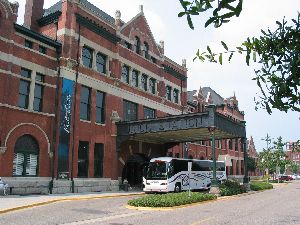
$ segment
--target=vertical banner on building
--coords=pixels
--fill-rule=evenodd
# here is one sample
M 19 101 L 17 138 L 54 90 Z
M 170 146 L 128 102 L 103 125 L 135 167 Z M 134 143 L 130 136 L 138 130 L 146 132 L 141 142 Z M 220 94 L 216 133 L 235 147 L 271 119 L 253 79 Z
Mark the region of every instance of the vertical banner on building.
M 71 125 L 72 103 L 72 99 L 74 82 L 71 80 L 63 78 L 62 83 L 62 90 L 60 114 L 59 138 L 58 153 L 58 178 L 62 179 L 66 179 L 69 178 L 69 153 L 70 135 Z

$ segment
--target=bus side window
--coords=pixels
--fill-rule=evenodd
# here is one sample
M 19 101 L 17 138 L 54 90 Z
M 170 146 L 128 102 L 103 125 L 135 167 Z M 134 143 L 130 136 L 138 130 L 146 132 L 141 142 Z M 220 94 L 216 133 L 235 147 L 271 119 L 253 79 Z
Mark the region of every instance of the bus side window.
M 200 165 L 196 162 L 192 162 L 192 171 L 201 171 L 201 169 Z
M 174 174 L 174 164 L 173 163 L 169 163 L 168 168 L 167 175 L 168 173 L 168 178 L 172 177 Z

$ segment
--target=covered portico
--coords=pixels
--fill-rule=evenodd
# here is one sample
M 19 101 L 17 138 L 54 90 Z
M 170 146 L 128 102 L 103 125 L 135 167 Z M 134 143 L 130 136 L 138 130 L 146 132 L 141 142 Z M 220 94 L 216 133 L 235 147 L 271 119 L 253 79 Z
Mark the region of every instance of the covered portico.
M 212 140 L 212 154 L 214 162 L 216 161 L 215 152 L 215 140 L 226 139 L 241 138 L 244 146 L 244 161 L 245 165 L 244 183 L 248 183 L 247 155 L 246 142 L 246 127 L 244 121 L 235 121 L 217 112 L 215 105 L 209 105 L 204 113 L 185 114 L 160 118 L 135 121 L 123 122 L 117 123 L 117 151 L 120 151 L 122 143 L 126 141 L 135 141 L 155 144 L 169 148 L 180 143 L 187 142 L 193 142 L 205 140 Z M 215 164 L 214 166 L 214 175 L 213 184 L 215 180 Z

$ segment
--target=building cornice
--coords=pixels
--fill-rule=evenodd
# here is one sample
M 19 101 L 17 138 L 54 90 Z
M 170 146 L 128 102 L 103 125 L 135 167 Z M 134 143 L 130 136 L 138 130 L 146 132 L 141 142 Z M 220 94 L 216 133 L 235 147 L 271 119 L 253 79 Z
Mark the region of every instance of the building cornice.
M 41 19 L 38 20 L 39 27 L 40 26 L 44 26 L 54 23 L 58 21 L 58 19 L 62 13 L 61 11 L 57 11 L 53 13 L 41 18 Z
M 121 38 L 120 38 L 114 34 L 110 33 L 108 30 L 101 26 L 100 26 L 91 20 L 80 15 L 81 14 L 76 14 L 76 16 L 77 22 L 90 30 L 106 39 L 115 44 L 121 40 Z
M 62 44 L 43 35 L 39 33 L 33 31 L 23 26 L 16 24 L 14 24 L 15 30 L 20 33 L 27 36 L 37 40 L 41 42 L 56 48 L 57 49 L 61 48 L 62 46 Z

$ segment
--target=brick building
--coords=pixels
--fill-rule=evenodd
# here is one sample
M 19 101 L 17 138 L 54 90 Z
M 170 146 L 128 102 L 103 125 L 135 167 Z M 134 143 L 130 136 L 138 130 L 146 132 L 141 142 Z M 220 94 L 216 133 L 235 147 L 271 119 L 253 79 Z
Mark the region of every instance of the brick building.
M 227 117 L 231 120 L 236 121 L 244 121 L 244 112 L 239 110 L 238 101 L 235 95 L 231 97 L 227 98 L 222 98 L 219 94 L 209 87 L 202 87 L 198 90 L 188 91 L 187 96 L 187 101 L 188 109 L 189 113 L 194 113 L 201 112 L 205 111 L 205 107 L 209 105 L 209 104 L 213 104 L 217 106 L 217 112 Z M 239 138 L 231 139 L 216 140 L 216 158 L 221 161 L 225 161 L 227 168 L 227 174 L 232 175 L 236 177 L 243 176 L 244 172 L 244 152 L 243 143 L 240 137 Z M 203 140 L 203 141 L 191 143 L 188 143 L 187 148 L 186 154 L 191 158 L 206 159 L 212 159 L 212 153 L 211 140 Z M 257 154 L 252 136 L 247 142 L 248 156 L 254 158 L 257 162 Z M 257 171 L 255 172 L 250 172 L 249 170 L 249 175 L 257 175 Z
M 287 160 L 288 159 L 289 160 L 300 165 L 300 145 L 298 140 L 298 142 L 294 142 L 290 141 L 286 143 Z
M 185 145 L 180 143 L 183 134 L 187 128 L 203 129 L 204 138 L 208 136 L 207 126 L 214 122 L 215 111 L 209 110 L 201 114 L 185 118 L 184 114 L 188 113 L 187 88 L 187 71 L 185 59 L 179 65 L 164 55 L 164 41 L 156 42 L 143 12 L 143 6 L 139 7 L 139 13 L 128 22 L 124 22 L 119 11 L 112 17 L 85 0 L 61 0 L 48 9 L 43 9 L 44 0 L 26 0 L 24 25 L 17 25 L 18 3 L 11 3 L 6 0 L 0 0 L 0 139 L 0 175 L 13 187 L 13 193 L 57 193 L 110 190 L 116 190 L 121 180 L 127 179 L 131 185 L 137 185 L 141 183 L 143 165 L 152 157 L 164 156 L 171 152 L 178 153 L 177 157 L 183 157 L 185 153 L 181 152 Z M 217 112 L 226 115 L 219 118 L 220 126 L 227 131 L 217 133 L 221 139 L 223 136 L 240 137 L 245 135 L 245 126 L 239 121 L 243 120 L 243 113 L 238 111 L 235 95 L 232 99 L 225 100 L 225 105 L 217 108 Z M 148 140 L 152 136 L 141 138 L 141 135 L 121 136 L 122 126 L 129 121 L 145 121 L 159 124 L 159 130 L 168 131 L 165 137 L 155 137 L 152 141 Z M 229 140 L 221 142 L 238 150 L 232 150 L 234 174 L 241 174 L 243 152 L 239 144 L 239 139 Z M 214 96 L 199 102 L 199 111 L 203 112 L 205 104 L 214 103 Z M 148 127 L 142 124 L 135 130 L 141 132 L 142 127 Z M 188 140 L 195 140 L 190 131 Z M 224 124 L 232 126 L 232 130 L 225 128 Z M 155 124 L 147 128 L 154 130 Z M 171 136 L 178 133 L 176 139 Z M 220 151 L 222 144 L 218 140 Z M 199 123 L 204 119 L 207 123 Z M 221 154 L 227 154 L 227 150 Z

